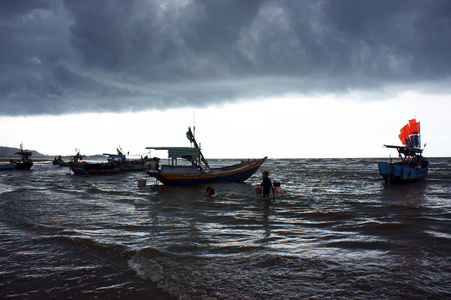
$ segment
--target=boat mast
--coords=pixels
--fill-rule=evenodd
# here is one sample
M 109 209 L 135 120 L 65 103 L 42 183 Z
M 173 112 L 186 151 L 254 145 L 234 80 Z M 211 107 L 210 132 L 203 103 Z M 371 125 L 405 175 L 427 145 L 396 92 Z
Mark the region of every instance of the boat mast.
M 201 159 L 204 163 L 207 168 L 209 168 L 209 165 L 207 161 L 203 155 L 199 146 L 191 130 L 191 127 L 188 127 L 188 131 L 187 131 L 186 135 L 189 141 L 194 144 L 195 148 L 199 149 L 200 157 Z

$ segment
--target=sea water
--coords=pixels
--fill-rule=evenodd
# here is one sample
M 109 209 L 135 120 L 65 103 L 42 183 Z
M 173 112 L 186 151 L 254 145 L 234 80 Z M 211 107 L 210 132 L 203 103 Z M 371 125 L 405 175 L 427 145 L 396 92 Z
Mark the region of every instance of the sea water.
M 219 183 L 211 185 L 218 195 L 214 198 L 203 196 L 206 186 L 176 187 L 163 186 L 141 172 L 100 176 L 72 175 L 67 168 L 54 166 L 49 162 L 35 163 L 30 171 L 5 171 L 0 173 L 0 298 L 22 299 L 45 298 L 212 299 L 360 299 L 400 298 L 405 299 L 443 299 L 451 297 L 451 158 L 432 158 L 430 162 L 430 175 L 423 181 L 415 184 L 387 185 L 379 175 L 376 162 L 388 159 L 269 159 L 246 183 Z M 255 193 L 255 185 L 260 183 L 262 170 L 268 170 L 272 181 L 280 181 L 284 193 L 276 195 L 275 202 L 269 205 Z M 211 166 L 234 164 L 236 160 L 210 160 Z M 147 179 L 146 187 L 138 187 L 138 180 Z

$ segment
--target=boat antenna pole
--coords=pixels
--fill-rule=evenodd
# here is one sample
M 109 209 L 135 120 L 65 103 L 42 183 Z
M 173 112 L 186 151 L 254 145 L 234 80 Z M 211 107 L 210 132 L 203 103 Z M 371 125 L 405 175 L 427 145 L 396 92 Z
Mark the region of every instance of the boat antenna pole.
M 195 111 L 193 111 L 193 136 L 195 139 Z
M 204 156 L 203 155 L 199 146 L 191 130 L 191 127 L 188 127 L 188 132 L 186 134 L 187 138 L 191 141 L 190 142 L 194 144 L 195 148 L 199 149 L 200 157 L 202 161 L 203 161 L 205 165 L 208 169 L 210 168 L 208 163 Z

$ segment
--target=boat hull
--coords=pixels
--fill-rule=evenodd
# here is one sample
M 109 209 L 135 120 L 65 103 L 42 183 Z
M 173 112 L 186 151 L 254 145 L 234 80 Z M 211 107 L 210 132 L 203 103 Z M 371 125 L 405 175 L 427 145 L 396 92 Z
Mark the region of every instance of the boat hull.
M 14 169 L 14 164 L 3 164 L 5 165 L 0 165 L 0 170 L 9 170 Z
M 79 162 L 75 162 L 71 161 L 70 164 L 70 168 L 74 173 L 75 174 L 107 174 L 116 173 L 120 171 L 121 167 L 120 163 L 95 163 Z
M 216 182 L 243 182 L 253 175 L 264 162 L 267 158 L 266 157 L 260 160 L 251 162 L 244 164 L 240 164 L 223 168 L 211 169 L 211 172 L 201 173 L 200 171 L 196 173 L 191 172 L 187 173 L 179 173 L 171 172 L 165 173 L 165 171 L 151 171 L 147 172 L 150 176 L 154 177 L 165 185 L 169 185 L 178 186 L 187 185 L 208 184 Z
M 14 168 L 16 169 L 23 170 L 27 170 L 31 168 L 33 164 L 33 162 L 31 161 L 26 161 L 24 162 L 15 162 L 14 164 Z
M 386 183 L 402 183 L 415 182 L 423 179 L 427 176 L 428 172 L 428 167 L 422 168 L 412 168 L 405 166 L 401 164 L 393 163 L 387 163 L 380 162 L 378 165 L 380 175 L 381 175 Z

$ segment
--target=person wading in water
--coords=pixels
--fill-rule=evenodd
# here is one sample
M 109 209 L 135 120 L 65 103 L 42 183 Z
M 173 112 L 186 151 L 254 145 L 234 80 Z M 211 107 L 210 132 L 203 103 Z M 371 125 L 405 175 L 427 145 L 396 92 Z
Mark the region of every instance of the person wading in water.
M 261 184 L 259 185 L 261 186 L 263 190 L 262 193 L 263 198 L 267 199 L 267 197 L 268 199 L 272 190 L 273 199 L 275 199 L 275 195 L 273 186 L 270 179 L 269 180 L 269 175 L 268 171 L 263 171 L 262 173 L 262 177 L 263 179 Z

